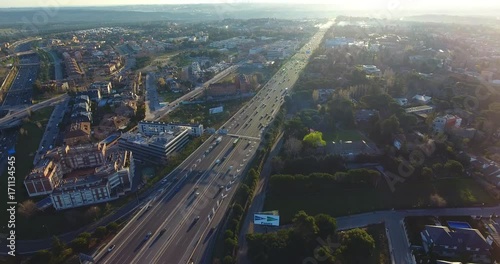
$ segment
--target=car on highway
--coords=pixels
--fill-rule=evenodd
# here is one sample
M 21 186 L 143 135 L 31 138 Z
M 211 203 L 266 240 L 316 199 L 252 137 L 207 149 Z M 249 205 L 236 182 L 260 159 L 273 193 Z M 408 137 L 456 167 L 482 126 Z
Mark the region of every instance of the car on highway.
M 167 182 L 167 179 L 164 179 L 160 182 L 163 184 Z
M 164 228 L 160 231 L 159 236 L 161 236 L 166 232 L 166 228 Z
M 194 220 L 194 224 L 195 223 L 200 219 L 200 216 L 196 216 Z
M 145 240 L 147 240 L 151 237 L 152 233 L 151 231 L 147 233 L 144 239 Z
M 201 193 L 197 192 L 195 193 L 195 197 L 198 197 L 200 194 Z
M 220 164 L 221 160 L 219 159 L 217 159 L 215 163 L 216 164 Z
M 108 252 L 110 252 L 117 246 L 113 244 L 113 246 L 112 244 L 109 248 L 108 246 Z

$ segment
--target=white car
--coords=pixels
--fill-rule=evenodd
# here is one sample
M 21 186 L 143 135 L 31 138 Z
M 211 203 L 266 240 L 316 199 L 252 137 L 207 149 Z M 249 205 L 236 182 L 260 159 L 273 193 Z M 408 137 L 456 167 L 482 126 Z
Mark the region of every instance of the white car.
M 108 252 L 111 252 L 116 246 L 117 245 L 112 245 L 108 248 Z

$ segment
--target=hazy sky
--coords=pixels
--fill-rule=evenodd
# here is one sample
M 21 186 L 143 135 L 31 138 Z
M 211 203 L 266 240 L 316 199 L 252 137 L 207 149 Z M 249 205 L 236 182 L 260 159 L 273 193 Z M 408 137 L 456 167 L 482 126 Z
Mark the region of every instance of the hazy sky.
M 500 1 L 496 0 L 306 0 L 308 1 L 300 0 L 145 0 L 52 0 L 0 0 L 0 8 L 11 7 L 28 7 L 57 6 L 89 6 L 132 5 L 139 4 L 143 5 L 164 4 L 179 4 L 202 3 L 226 3 L 230 4 L 239 3 L 296 3 L 319 4 L 328 4 L 340 9 L 362 9 L 360 10 L 375 9 L 379 10 L 384 9 L 396 9 L 406 10 L 410 9 L 419 10 L 441 10 L 445 9 L 456 10 L 488 8 L 500 8 Z

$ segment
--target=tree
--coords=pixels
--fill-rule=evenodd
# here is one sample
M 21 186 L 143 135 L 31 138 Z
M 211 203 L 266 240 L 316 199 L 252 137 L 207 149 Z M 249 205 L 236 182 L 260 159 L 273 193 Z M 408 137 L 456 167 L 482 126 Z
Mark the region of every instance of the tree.
M 342 258 L 348 263 L 363 263 L 372 253 L 375 247 L 375 242 L 372 236 L 362 229 L 357 228 L 344 232 L 341 236 L 341 245 L 339 249 Z
M 42 263 L 51 263 L 53 256 L 52 252 L 51 252 L 47 250 L 41 250 L 37 252 L 36 252 L 34 256 L 30 259 L 29 263 L 37 264 Z
M 226 256 L 225 256 L 222 262 L 224 264 L 233 264 L 234 262 L 234 260 L 232 256 L 228 255 Z
M 232 230 L 228 229 L 224 232 L 224 238 L 234 238 L 234 232 Z
M 391 135 L 399 132 L 400 124 L 398 118 L 394 115 L 392 115 L 392 116 L 385 120 L 381 122 L 381 132 L 383 136 L 391 136 Z
M 322 139 L 322 132 L 317 131 L 311 132 L 303 138 L 304 143 L 312 147 L 319 147 L 326 146 L 326 141 Z
M 111 233 L 113 233 L 117 231 L 119 227 L 119 226 L 116 222 L 112 222 L 107 225 L 107 230 Z
M 159 87 L 160 88 L 165 89 L 166 87 L 166 82 L 164 78 L 163 77 L 159 77 L 161 78 L 158 78 L 157 83 Z
M 105 237 L 103 236 L 107 235 L 107 230 L 105 226 L 100 226 L 96 228 L 93 234 L 94 236 L 95 237 L 99 239 Z
M 445 163 L 444 168 L 449 174 L 450 174 L 454 176 L 461 176 L 464 170 L 464 169 L 463 165 L 459 162 L 455 160 L 449 160 Z
M 315 88 L 312 92 L 312 98 L 314 102 L 317 102 L 319 99 L 319 91 L 316 89 Z
M 436 193 L 430 195 L 430 203 L 432 206 L 439 207 L 445 207 L 447 204 L 446 200 L 438 194 Z
M 293 223 L 294 232 L 296 233 L 302 238 L 306 241 L 310 241 L 315 238 L 313 237 L 318 234 L 319 230 L 318 226 L 316 225 L 315 218 L 312 216 L 307 215 L 304 211 L 299 211 L 294 217 L 292 221 Z
M 53 236 L 52 242 L 52 246 L 51 250 L 54 256 L 58 256 L 66 249 L 66 245 L 61 241 L 60 240 L 57 236 Z
M 411 130 L 417 123 L 418 121 L 417 117 L 415 115 L 403 114 L 399 116 L 398 119 L 400 123 L 401 128 L 407 131 Z
M 224 240 L 224 244 L 227 251 L 226 251 L 227 253 L 232 255 L 235 249 L 238 245 L 238 243 L 236 239 L 232 238 L 227 238 Z
M 22 202 L 19 207 L 17 212 L 27 218 L 31 218 L 38 210 L 37 206 L 36 205 L 33 201 L 34 200 L 27 200 L 23 202 Z
M 294 137 L 289 137 L 284 145 L 284 147 L 285 153 L 290 157 L 294 158 L 299 154 L 302 149 L 302 141 L 301 141 Z
M 87 249 L 88 251 L 89 244 L 89 240 L 82 237 L 77 237 L 71 242 L 71 246 L 75 252 L 85 252 Z
M 326 214 L 319 214 L 314 217 L 315 219 L 316 224 L 318 227 L 319 231 L 318 233 L 321 238 L 325 239 L 329 237 L 333 237 L 334 236 L 336 232 L 337 226 L 336 220 L 332 217 Z
M 423 180 L 428 181 L 432 180 L 433 174 L 433 172 L 431 168 L 427 167 L 423 167 L 422 170 L 421 175 Z

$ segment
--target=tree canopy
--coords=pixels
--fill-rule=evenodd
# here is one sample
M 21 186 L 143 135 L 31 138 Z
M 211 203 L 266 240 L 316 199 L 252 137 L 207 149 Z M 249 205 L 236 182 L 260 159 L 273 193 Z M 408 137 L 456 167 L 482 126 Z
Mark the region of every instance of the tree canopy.
M 319 147 L 326 146 L 326 142 L 322 137 L 322 132 L 317 131 L 313 131 L 306 135 L 303 139 L 304 143 L 309 146 L 314 147 Z

